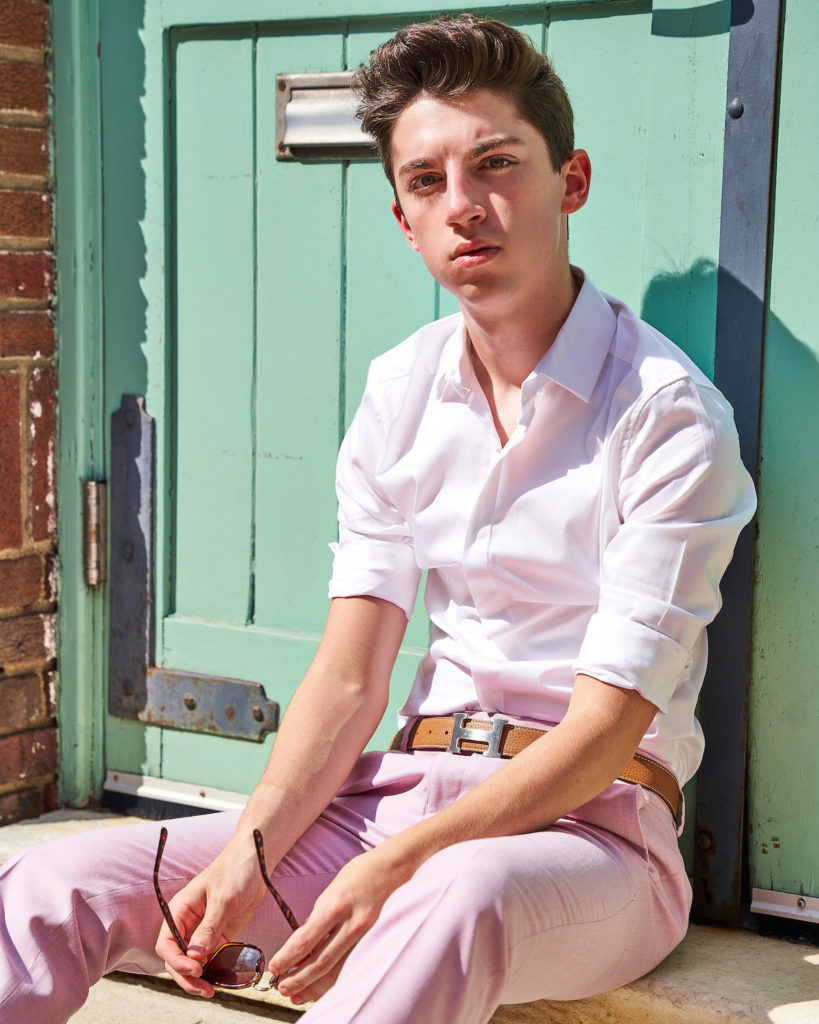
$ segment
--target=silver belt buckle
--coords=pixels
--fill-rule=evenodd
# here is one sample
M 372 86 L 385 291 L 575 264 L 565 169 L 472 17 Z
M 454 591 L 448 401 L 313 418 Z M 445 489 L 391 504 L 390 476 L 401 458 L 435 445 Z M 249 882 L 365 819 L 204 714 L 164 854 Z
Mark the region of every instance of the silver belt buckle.
M 448 747 L 446 752 L 461 754 L 479 753 L 476 751 L 464 751 L 460 749 L 460 743 L 465 740 L 487 744 L 487 749 L 480 752 L 483 756 L 492 757 L 500 757 L 499 748 L 504 726 L 508 724 L 508 720 L 497 715 L 492 721 L 492 728 L 488 730 L 477 728 L 464 728 L 463 723 L 467 717 L 467 713 L 454 713 L 453 718 L 453 728 Z

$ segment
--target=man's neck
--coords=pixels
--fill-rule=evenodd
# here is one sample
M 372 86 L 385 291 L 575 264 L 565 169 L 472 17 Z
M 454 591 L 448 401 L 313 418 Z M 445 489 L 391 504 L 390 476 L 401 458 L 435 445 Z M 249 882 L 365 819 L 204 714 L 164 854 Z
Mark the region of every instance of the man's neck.
M 537 287 L 532 294 L 509 295 L 505 301 L 496 296 L 487 301 L 460 302 L 471 346 L 477 375 L 486 392 L 485 377 L 490 379 L 495 390 L 519 388 L 551 346 L 572 308 L 580 287 L 567 262 L 558 278 Z

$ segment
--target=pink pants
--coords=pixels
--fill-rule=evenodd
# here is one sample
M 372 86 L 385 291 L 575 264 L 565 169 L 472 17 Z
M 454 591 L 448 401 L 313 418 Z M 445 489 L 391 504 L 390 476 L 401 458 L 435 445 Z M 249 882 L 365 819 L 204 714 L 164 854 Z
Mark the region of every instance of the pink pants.
M 497 1005 L 540 998 L 573 999 L 614 988 L 645 974 L 672 950 L 685 933 L 691 896 L 670 813 L 661 799 L 639 787 L 617 782 L 577 813 L 538 833 L 458 843 L 431 858 L 386 903 L 376 924 L 350 955 L 336 984 L 303 1018 L 305 1024 L 394 1024 L 422 1020 L 429 1024 L 479 1024 L 489 1019 Z M 152 974 L 163 967 L 152 950 L 162 921 L 151 881 L 160 824 L 154 822 L 90 832 L 33 847 L 6 864 L 0 873 L 0 1019 L 6 1024 L 49 1024 L 66 1021 L 85 1001 L 89 986 L 110 970 Z M 338 796 L 272 872 L 273 880 L 302 922 L 320 892 L 347 860 L 396 832 L 446 806 L 499 767 L 502 762 L 477 755 L 365 753 Z M 238 815 L 223 813 L 171 821 L 161 874 L 162 890 L 169 897 L 214 857 L 232 834 Z M 271 896 L 267 898 L 240 937 L 272 955 L 290 932 Z

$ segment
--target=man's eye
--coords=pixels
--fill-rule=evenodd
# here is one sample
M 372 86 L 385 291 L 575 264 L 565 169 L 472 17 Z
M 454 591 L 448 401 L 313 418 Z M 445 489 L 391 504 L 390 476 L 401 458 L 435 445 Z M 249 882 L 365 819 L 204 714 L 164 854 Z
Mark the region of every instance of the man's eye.
M 409 191 L 417 191 L 426 189 L 435 183 L 437 179 L 437 176 L 431 173 L 419 175 L 410 182 L 409 187 Z
M 511 165 L 512 161 L 508 157 L 502 156 L 490 156 L 485 163 L 485 165 L 493 169 L 499 169 Z

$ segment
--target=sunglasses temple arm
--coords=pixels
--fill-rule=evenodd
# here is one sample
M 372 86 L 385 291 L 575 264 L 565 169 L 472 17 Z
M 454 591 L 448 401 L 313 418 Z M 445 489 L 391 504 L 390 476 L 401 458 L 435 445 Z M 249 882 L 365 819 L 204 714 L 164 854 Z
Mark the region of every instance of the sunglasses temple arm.
M 174 920 L 169 907 L 161 891 L 159 883 L 159 870 L 168 830 L 163 826 L 160 831 L 160 835 L 153 875 L 154 888 L 163 916 L 171 931 L 178 946 L 183 953 L 187 954 L 187 945 L 180 932 Z
M 291 909 L 281 895 L 273 885 L 269 878 L 266 870 L 262 836 L 260 830 L 254 829 L 253 834 L 259 865 L 263 879 L 268 889 L 274 898 L 289 926 L 294 931 L 300 927 Z

